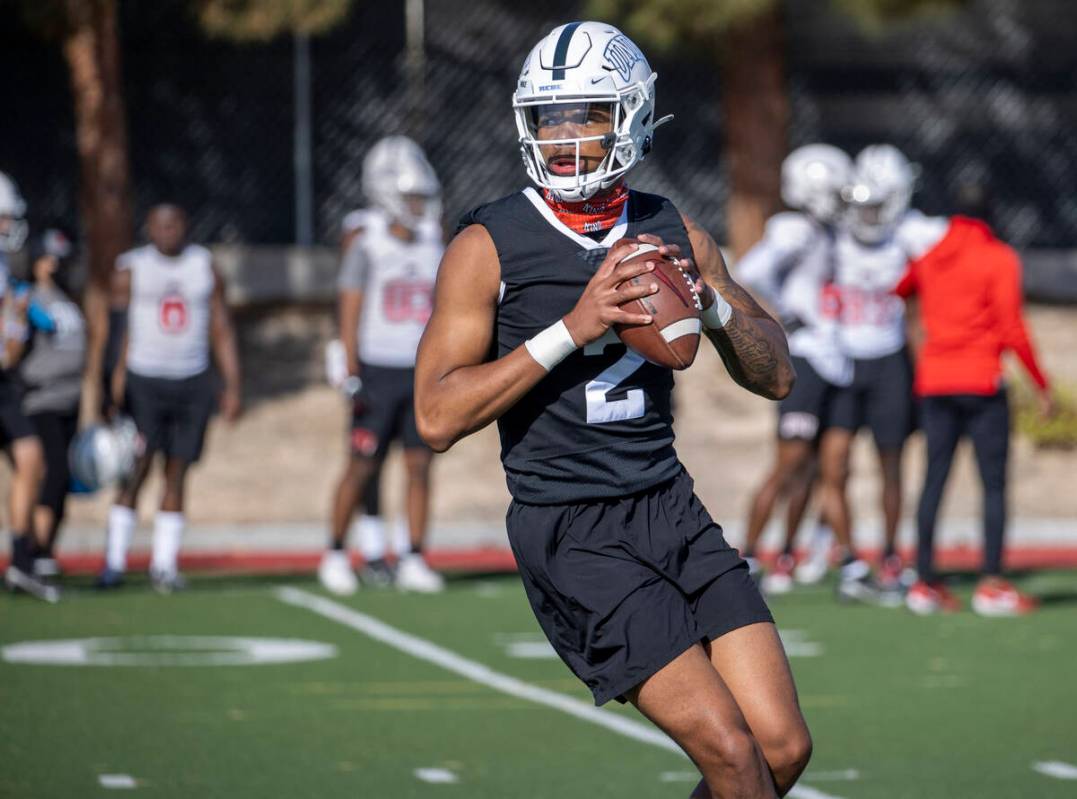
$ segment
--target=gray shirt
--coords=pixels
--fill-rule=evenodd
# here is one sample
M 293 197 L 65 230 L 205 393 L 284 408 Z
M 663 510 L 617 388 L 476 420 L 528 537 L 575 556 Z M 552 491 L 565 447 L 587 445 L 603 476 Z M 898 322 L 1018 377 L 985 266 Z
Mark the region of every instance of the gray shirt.
M 40 307 L 53 320 L 52 331 L 34 327 L 27 352 L 17 369 L 25 388 L 23 411 L 29 415 L 46 411 L 62 413 L 78 412 L 86 348 L 85 323 L 79 308 L 57 288 L 35 288 L 31 292 L 31 302 Z

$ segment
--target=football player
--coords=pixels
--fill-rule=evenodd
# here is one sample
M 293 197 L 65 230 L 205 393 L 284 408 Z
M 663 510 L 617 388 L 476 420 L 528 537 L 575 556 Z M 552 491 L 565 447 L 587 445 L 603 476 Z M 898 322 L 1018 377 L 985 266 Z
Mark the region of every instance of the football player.
M 45 460 L 45 472 L 33 519 L 36 538 L 40 545 L 34 568 L 38 577 L 49 578 L 59 574 L 53 550 L 63 520 L 70 477 L 68 450 L 77 430 L 86 346 L 85 322 L 77 304 L 70 298 L 67 280 L 74 252 L 72 243 L 62 231 L 50 228 L 32 242 L 29 261 L 33 283 L 19 288 L 28 292 L 28 303 L 18 304 L 18 324 L 26 331 L 25 338 L 9 341 L 8 358 L 16 367 L 22 390 L 22 409 L 41 441 Z
M 200 459 L 209 420 L 217 406 L 226 420 L 234 423 L 241 411 L 239 355 L 222 279 L 207 248 L 187 242 L 188 223 L 186 213 L 176 205 L 160 204 L 150 210 L 145 224 L 149 243 L 124 253 L 116 260 L 114 295 L 122 298 L 128 313 L 127 328 L 112 381 L 112 401 L 116 408 L 127 407 L 145 445 L 131 475 L 124 481 L 109 512 L 106 542 L 106 565 L 97 582 L 100 588 L 116 587 L 123 581 L 127 551 L 137 522 L 136 507 L 138 495 L 157 453 L 163 454 L 164 492 L 155 518 L 150 573 L 152 585 L 163 594 L 185 586 L 178 569 L 178 555 L 185 526 L 185 486 L 189 468 Z M 219 395 L 211 363 L 215 362 L 224 383 Z
M 336 487 L 332 506 L 330 545 L 319 566 L 319 578 L 326 589 L 337 594 L 353 594 L 359 586 L 344 545 L 355 506 L 396 438 L 402 442 L 407 473 L 407 511 L 410 539 L 409 551 L 399 560 L 394 581 L 399 589 L 430 593 L 443 589 L 443 578 L 428 566 L 422 550 L 428 524 L 429 488 L 432 453 L 416 429 L 413 398 L 416 349 L 430 313 L 437 268 L 444 249 L 441 230 L 440 184 L 422 149 L 404 136 L 389 136 L 376 143 L 363 161 L 363 188 L 372 207 L 349 218 L 355 232 L 344 257 L 339 280 L 339 320 L 353 408 L 349 441 L 350 456 Z
M 59 600 L 59 590 L 35 575 L 34 563 L 40 554 L 42 541 L 35 540 L 32 527 L 32 517 L 44 471 L 44 456 L 39 438 L 21 408 L 20 393 L 12 369 L 18 354 L 8 351 L 12 346 L 19 348 L 30 332 L 25 320 L 30 296 L 24 291 L 17 293 L 11 289 L 8 257 L 21 249 L 27 238 L 26 204 L 12 179 L 0 171 L 0 300 L 4 304 L 5 318 L 3 333 L 3 366 L 0 370 L 0 442 L 7 449 L 13 465 L 13 475 L 9 492 L 9 522 L 11 529 L 11 561 L 5 573 L 5 583 L 12 590 L 20 590 L 50 602 Z
M 631 702 L 686 750 L 704 778 L 692 796 L 784 796 L 808 762 L 810 744 L 791 674 L 769 611 L 740 557 L 698 499 L 673 447 L 671 406 L 672 372 L 625 348 L 611 328 L 614 324 L 647 325 L 652 317 L 620 306 L 658 291 L 658 281 L 625 282 L 653 271 L 653 262 L 620 263 L 644 241 L 692 271 L 696 261 L 707 283 L 696 283 L 704 310 L 701 325 L 738 383 L 774 400 L 788 395 L 794 376 L 782 328 L 731 279 L 714 240 L 663 197 L 628 189 L 626 178 L 652 149 L 656 126 L 655 75 L 639 48 L 615 27 L 595 21 L 560 25 L 538 43 L 524 61 L 512 100 L 525 167 L 535 186 L 478 207 L 466 215 L 441 264 L 433 315 L 421 342 L 416 373 L 416 407 L 422 436 L 438 451 L 496 420 L 512 503 L 507 514 L 508 534 L 533 611 L 552 645 L 601 705 L 611 699 Z
M 778 499 L 788 500 L 784 546 L 773 569 L 765 575 L 761 584 L 767 593 L 785 593 L 792 588 L 794 569 L 793 542 L 816 479 L 818 442 L 826 426 L 836 387 L 848 385 L 852 376 L 852 364 L 840 348 L 837 336 L 837 308 L 829 292 L 832 275 L 835 232 L 843 207 L 841 194 L 852 173 L 852 161 L 841 149 L 823 144 L 810 144 L 793 151 L 782 164 L 782 199 L 791 210 L 779 213 L 767 221 L 763 239 L 744 255 L 736 266 L 738 279 L 757 291 L 777 312 L 786 329 L 797 380 L 792 392 L 778 406 L 777 452 L 772 469 L 752 499 L 743 554 L 752 564 L 757 543 Z M 820 580 L 825 573 L 829 535 L 816 531 L 812 555 L 823 564 L 811 577 Z M 841 542 L 851 551 L 850 541 Z
M 844 573 L 838 587 L 839 597 L 852 600 L 880 601 L 887 606 L 901 605 L 903 592 L 903 567 L 895 546 L 901 511 L 901 460 L 905 440 L 913 430 L 915 409 L 912 388 L 912 366 L 906 343 L 904 304 L 894 291 L 912 255 L 940 238 L 948 225 L 944 218 L 930 218 L 910 208 L 915 176 L 914 168 L 897 148 L 883 144 L 866 147 L 856 158 L 852 183 L 845 188 L 846 215 L 835 246 L 835 283 L 840 299 L 840 339 L 842 348 L 853 360 L 853 381 L 834 398 L 830 427 L 824 435 L 820 450 L 821 472 L 827 516 L 840 539 L 851 535 L 852 522 L 846 490 L 852 440 L 860 427 L 870 427 L 875 443 L 882 480 L 881 502 L 884 525 L 884 550 L 877 580 L 868 580 L 869 566 L 861 561 Z

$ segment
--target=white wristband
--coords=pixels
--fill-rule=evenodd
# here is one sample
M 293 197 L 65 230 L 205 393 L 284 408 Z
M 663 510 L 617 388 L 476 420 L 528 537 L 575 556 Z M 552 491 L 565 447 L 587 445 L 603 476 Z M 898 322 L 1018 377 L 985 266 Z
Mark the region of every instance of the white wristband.
M 578 349 L 563 321 L 559 321 L 524 342 L 529 354 L 548 372 L 572 353 Z
M 704 327 L 708 329 L 715 330 L 723 328 L 728 322 L 732 315 L 733 311 L 732 306 L 715 290 L 714 292 L 715 300 L 710 306 L 701 313 L 701 320 Z

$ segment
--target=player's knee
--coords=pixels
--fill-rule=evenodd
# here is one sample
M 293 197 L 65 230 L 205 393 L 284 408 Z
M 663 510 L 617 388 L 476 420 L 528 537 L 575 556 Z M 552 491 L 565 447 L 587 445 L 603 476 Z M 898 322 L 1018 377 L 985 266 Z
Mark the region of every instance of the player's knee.
M 716 770 L 727 777 L 735 777 L 752 773 L 757 767 L 756 743 L 750 732 L 745 728 L 724 726 L 716 726 L 704 731 L 698 746 L 698 751 L 694 755 L 704 768 L 704 772 Z
M 802 724 L 784 732 L 779 740 L 763 745 L 764 756 L 771 770 L 781 782 L 792 783 L 806 767 L 812 755 L 813 745 L 809 731 Z

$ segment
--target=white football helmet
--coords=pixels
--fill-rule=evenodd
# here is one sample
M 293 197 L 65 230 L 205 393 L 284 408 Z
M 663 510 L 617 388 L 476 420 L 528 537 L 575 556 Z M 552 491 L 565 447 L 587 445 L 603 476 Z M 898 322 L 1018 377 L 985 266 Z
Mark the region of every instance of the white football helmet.
M 134 422 L 129 417 L 119 417 L 110 424 L 94 424 L 79 432 L 72 441 L 68 450 L 68 459 L 72 476 L 85 488 L 92 491 L 118 483 L 130 474 L 142 447 L 142 441 Z
M 897 148 L 888 144 L 866 146 L 858 155 L 855 162 L 853 181 L 844 189 L 843 194 L 847 207 L 846 219 L 850 230 L 857 239 L 866 243 L 878 243 L 890 236 L 898 223 L 909 208 L 918 171 Z
M 13 180 L 6 173 L 0 172 L 0 251 L 7 252 L 15 252 L 21 249 L 27 238 L 28 228 L 25 218 L 26 205 Z
M 781 169 L 781 194 L 783 200 L 790 208 L 805 212 L 824 224 L 834 224 L 840 217 L 843 209 L 842 191 L 851 179 L 853 168 L 852 160 L 842 149 L 826 144 L 809 144 L 797 148 L 784 159 Z
M 435 172 L 420 146 L 406 136 L 395 135 L 383 138 L 376 142 L 363 161 L 362 186 L 368 201 L 381 208 L 394 220 L 414 231 L 424 222 L 439 223 L 441 215 L 441 187 Z M 418 214 L 409 204 L 410 196 L 418 196 L 424 199 L 422 211 Z
M 654 129 L 672 119 L 672 114 L 656 120 L 654 114 L 656 75 L 638 47 L 617 28 L 601 22 L 573 22 L 554 29 L 535 46 L 525 60 L 513 96 L 513 105 L 524 164 L 530 179 L 562 201 L 578 202 L 612 186 L 645 157 L 652 147 Z M 538 116 L 543 106 L 586 104 L 605 104 L 610 110 L 612 132 L 597 136 L 542 140 L 541 145 L 570 145 L 575 147 L 576 169 L 573 175 L 555 175 L 550 172 L 537 140 Z M 600 140 L 607 153 L 596 170 L 583 174 L 580 169 L 580 143 Z

